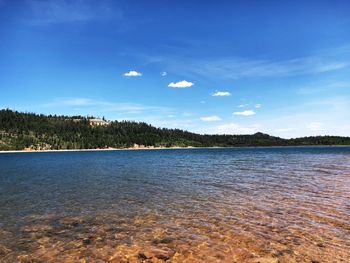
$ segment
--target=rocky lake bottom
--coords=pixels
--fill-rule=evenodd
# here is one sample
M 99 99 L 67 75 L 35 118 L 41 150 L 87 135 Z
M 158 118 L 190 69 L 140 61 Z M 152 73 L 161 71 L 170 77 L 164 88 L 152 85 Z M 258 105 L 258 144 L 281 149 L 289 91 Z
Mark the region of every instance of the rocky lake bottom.
M 19 262 L 221 262 L 281 263 L 296 262 L 350 262 L 350 147 L 289 147 L 285 148 L 195 149 L 174 150 L 44 153 L 0 154 L 0 262 L 8 263 Z

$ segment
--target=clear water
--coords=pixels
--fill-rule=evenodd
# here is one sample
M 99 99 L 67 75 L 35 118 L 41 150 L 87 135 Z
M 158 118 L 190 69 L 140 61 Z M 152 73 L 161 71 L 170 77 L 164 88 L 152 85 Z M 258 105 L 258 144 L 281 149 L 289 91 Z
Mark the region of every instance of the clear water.
M 282 148 L 189 149 L 122 151 L 35 153 L 0 154 L 0 262 L 210 262 L 350 262 L 350 147 L 291 147 Z

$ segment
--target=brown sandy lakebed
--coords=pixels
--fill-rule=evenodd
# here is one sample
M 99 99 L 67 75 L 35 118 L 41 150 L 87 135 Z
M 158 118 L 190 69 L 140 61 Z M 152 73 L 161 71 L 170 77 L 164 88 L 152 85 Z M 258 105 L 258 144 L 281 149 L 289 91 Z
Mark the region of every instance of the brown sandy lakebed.
M 126 151 L 45 153 L 34 155 L 1 155 L 0 162 L 3 168 L 1 175 L 0 250 L 0 262 L 13 262 L 244 262 L 250 263 L 327 262 L 350 262 L 350 233 L 349 210 L 350 188 L 350 151 L 346 148 L 333 149 L 313 148 L 291 149 L 207 149 L 176 151 Z

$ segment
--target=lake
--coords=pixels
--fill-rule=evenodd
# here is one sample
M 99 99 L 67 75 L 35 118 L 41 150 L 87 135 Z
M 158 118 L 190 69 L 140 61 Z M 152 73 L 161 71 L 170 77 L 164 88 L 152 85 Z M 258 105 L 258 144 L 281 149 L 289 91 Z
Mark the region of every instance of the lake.
M 196 262 L 258 262 L 262 263 L 313 262 L 350 262 L 350 147 L 278 147 L 270 148 L 175 149 L 77 152 L 23 153 L 0 154 L 0 262 Z

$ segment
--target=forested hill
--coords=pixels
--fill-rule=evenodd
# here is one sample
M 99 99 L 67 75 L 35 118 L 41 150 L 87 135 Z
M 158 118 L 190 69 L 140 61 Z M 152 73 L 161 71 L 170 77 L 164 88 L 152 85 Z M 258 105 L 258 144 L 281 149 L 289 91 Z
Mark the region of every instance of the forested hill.
M 41 115 L 30 113 L 22 113 L 14 111 L 8 109 L 0 110 L 0 150 L 20 150 L 77 149 L 127 148 L 136 146 L 143 147 L 204 147 L 261 146 L 311 145 L 350 145 L 350 137 L 327 136 L 307 137 L 287 140 L 261 133 L 257 133 L 253 135 L 201 135 L 177 129 L 173 129 L 157 128 L 145 123 L 140 122 L 122 121 L 105 122 L 101 120 L 102 126 L 92 123 L 92 117 L 72 116 Z

